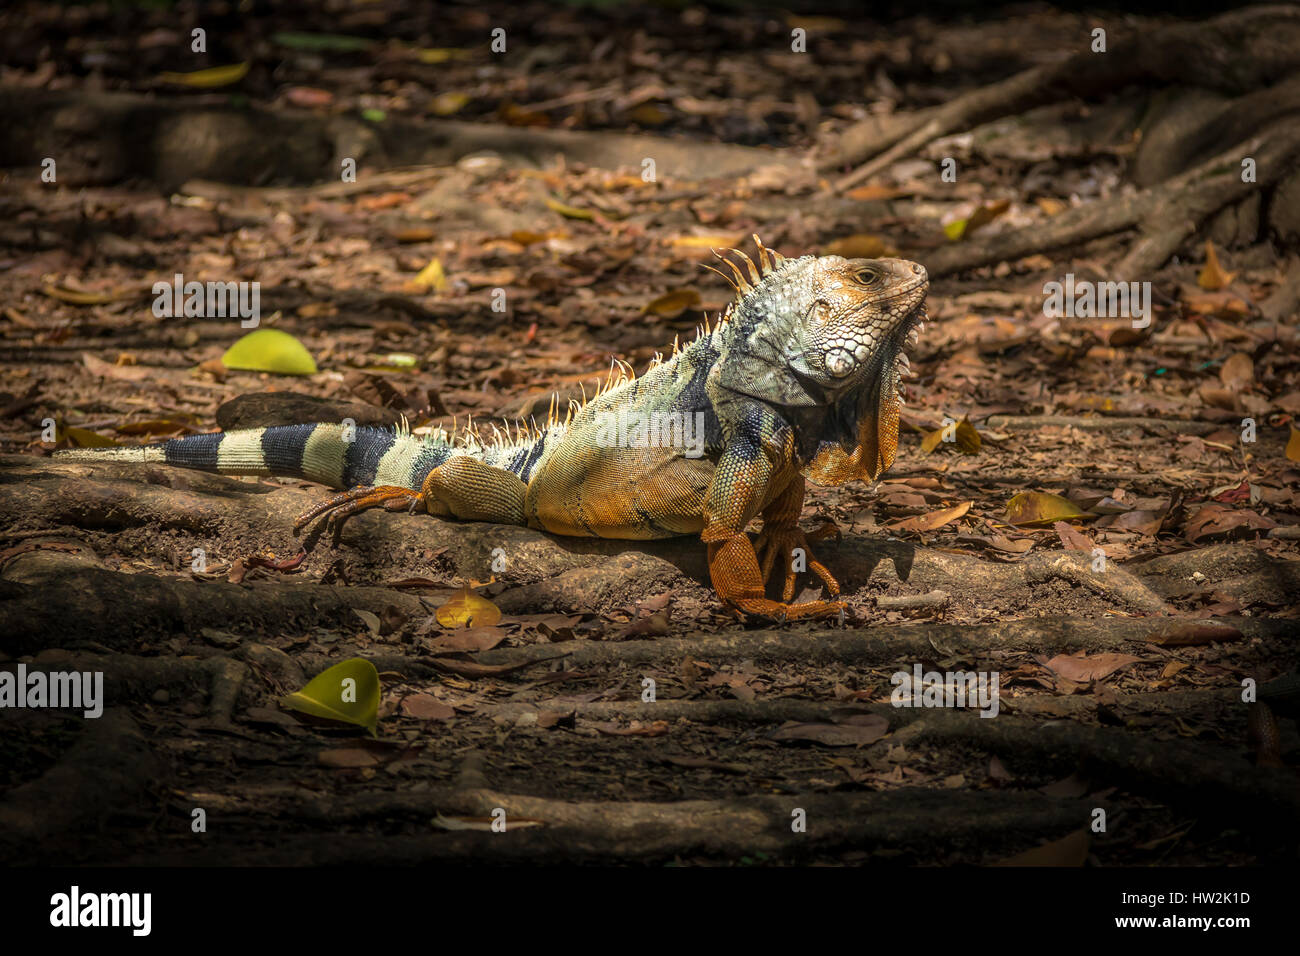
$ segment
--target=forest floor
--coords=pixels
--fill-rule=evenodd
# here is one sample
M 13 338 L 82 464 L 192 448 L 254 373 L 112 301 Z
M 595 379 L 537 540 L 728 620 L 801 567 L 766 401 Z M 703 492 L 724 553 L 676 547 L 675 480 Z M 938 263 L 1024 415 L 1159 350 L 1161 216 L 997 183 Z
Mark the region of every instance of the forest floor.
M 0 183 L 0 646 L 1 665 L 104 672 L 110 705 L 99 721 L 33 709 L 0 715 L 0 857 L 13 861 L 172 864 L 495 861 L 723 864 L 1024 861 L 1122 866 L 1294 860 L 1299 741 L 1294 720 L 1242 702 L 1244 680 L 1264 683 L 1297 670 L 1300 579 L 1300 315 L 1262 308 L 1287 286 L 1287 263 L 1267 245 L 1191 247 L 1152 275 L 1151 323 L 1044 315 L 1045 285 L 1068 274 L 1107 277 L 1126 249 L 1117 236 L 935 275 L 894 466 L 878 485 L 811 489 L 803 526 L 835 520 L 844 537 L 817 550 L 842 583 L 851 612 L 845 625 L 739 622 L 713 596 L 699 542 L 595 542 L 403 514 L 363 513 L 299 561 L 292 521 L 325 493 L 308 482 L 227 478 L 148 465 L 59 463 L 55 447 L 157 441 L 199 431 L 319 419 L 416 426 L 540 416 L 598 386 L 616 358 L 638 370 L 724 308 L 731 290 L 700 264 L 756 235 L 781 253 L 916 259 L 1124 195 L 1132 142 L 951 137 L 844 189 L 802 158 L 873 113 L 926 109 L 1088 33 L 1092 20 L 1032 6 L 1002 30 L 920 17 L 879 25 L 781 14 L 463 7 L 429 23 L 405 4 L 385 1 L 338 15 L 209 23 L 209 54 L 189 56 L 190 23 L 138 11 L 131 31 L 99 7 L 5 9 L 0 116 L 51 109 L 67 120 L 56 184 L 41 182 L 38 161 L 14 162 Z M 300 377 L 226 369 L 220 357 L 244 332 L 237 319 L 157 318 L 149 289 L 179 272 L 188 280 L 259 281 L 262 324 L 298 338 L 320 369 Z M 383 684 L 379 737 L 308 723 L 276 703 L 328 666 L 358 656 L 376 663 Z M 892 675 L 922 670 L 998 673 L 1000 711 L 893 707 Z M 503 612 L 494 626 L 445 630 L 432 615 L 468 584 Z M 161 75 L 251 61 L 231 89 L 186 89 Z M 320 34 L 387 37 L 351 50 L 301 37 Z M 810 53 L 790 52 L 790 30 L 803 23 Z M 507 55 L 487 49 L 495 25 L 508 29 Z M 943 158 L 961 158 L 957 182 L 940 179 Z M 360 157 L 354 183 L 336 175 L 346 157 Z M 207 833 L 191 832 L 194 808 L 207 811 Z M 486 833 L 499 806 L 513 827 Z

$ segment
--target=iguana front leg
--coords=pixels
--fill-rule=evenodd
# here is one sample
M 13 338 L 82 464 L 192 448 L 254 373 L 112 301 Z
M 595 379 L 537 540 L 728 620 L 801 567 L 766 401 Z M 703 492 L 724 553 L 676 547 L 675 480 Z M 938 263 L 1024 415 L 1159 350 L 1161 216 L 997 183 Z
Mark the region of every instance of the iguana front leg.
M 814 601 L 801 604 L 788 603 L 793 595 L 794 573 L 788 570 L 783 602 L 772 601 L 765 596 L 765 571 L 770 571 L 777 555 L 794 547 L 807 547 L 806 540 L 795 524 L 803 498 L 803 479 L 791 474 L 783 459 L 787 450 L 776 451 L 754 438 L 735 438 L 720 459 L 704 505 L 705 527 L 700 538 L 708 545 L 708 560 L 711 578 L 720 599 L 744 613 L 787 620 L 827 617 L 841 613 L 846 606 L 840 601 Z M 744 529 L 766 501 L 770 502 L 764 513 L 773 515 L 772 529 L 767 535 L 766 569 L 760 569 L 757 555 Z M 827 570 L 809 557 L 809 565 L 836 595 L 839 589 Z M 770 493 L 774 480 L 787 482 L 778 496 Z
M 762 511 L 763 527 L 759 535 L 757 545 L 761 577 L 766 583 L 774 569 L 779 573 L 784 570 L 782 601 L 789 602 L 793 598 L 797 575 L 805 570 L 813 572 L 825 585 L 831 596 L 840 595 L 839 584 L 829 570 L 815 558 L 809 546 L 809 538 L 798 526 L 805 494 L 805 480 L 797 474 L 787 485 L 784 491 Z M 795 550 L 801 551 L 804 561 L 804 568 L 795 570 Z M 812 534 L 814 539 L 827 536 L 823 531 Z
M 295 524 L 295 532 L 320 515 L 328 512 L 327 529 L 336 532 L 347 517 L 366 509 L 381 506 L 388 510 L 424 511 L 434 516 L 512 524 L 525 525 L 523 508 L 526 486 L 520 478 L 511 472 L 485 464 L 467 456 L 456 456 L 430 471 L 418 492 L 401 486 L 386 486 L 357 488 L 332 498 L 304 513 Z

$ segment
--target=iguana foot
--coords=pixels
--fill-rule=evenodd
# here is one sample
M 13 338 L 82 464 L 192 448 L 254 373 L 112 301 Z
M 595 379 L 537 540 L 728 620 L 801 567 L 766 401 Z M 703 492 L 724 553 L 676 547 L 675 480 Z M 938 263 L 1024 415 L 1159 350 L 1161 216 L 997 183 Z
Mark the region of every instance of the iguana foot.
M 757 546 L 760 563 L 760 580 L 768 582 L 773 572 L 784 569 L 783 600 L 788 603 L 793 598 L 797 575 L 811 570 L 822 581 L 831 596 L 840 595 L 840 586 L 828 569 L 815 558 L 808 544 L 809 537 L 817 539 L 831 536 L 840 533 L 838 528 L 831 524 L 829 532 L 825 526 L 809 536 L 796 527 L 764 528 L 758 538 Z
M 777 602 L 764 597 L 764 576 L 761 572 L 754 549 L 747 535 L 741 533 L 724 540 L 709 543 L 708 559 L 711 577 L 720 598 L 731 607 L 743 613 L 784 621 L 829 617 L 844 614 L 847 605 L 839 601 L 814 601 L 797 604 L 789 603 L 793 590 L 792 579 L 787 581 L 787 595 L 785 601 Z M 778 554 L 785 547 L 807 547 L 803 533 L 795 529 L 772 529 L 768 547 Z M 838 585 L 823 567 L 818 573 L 835 595 L 839 593 Z M 817 563 L 810 558 L 808 567 L 812 568 Z
M 788 621 L 836 617 L 843 621 L 847 611 L 846 603 L 839 601 L 813 601 L 796 604 L 774 601 L 764 598 L 743 598 L 732 603 L 735 608 L 744 613 L 773 619 L 780 623 Z
M 415 511 L 423 502 L 423 495 L 408 488 L 386 485 L 374 487 L 358 487 L 330 498 L 299 516 L 293 528 L 295 534 L 317 517 L 328 512 L 325 531 L 335 535 L 339 534 L 343 522 L 352 515 L 371 508 L 381 506 L 390 511 L 404 510 Z

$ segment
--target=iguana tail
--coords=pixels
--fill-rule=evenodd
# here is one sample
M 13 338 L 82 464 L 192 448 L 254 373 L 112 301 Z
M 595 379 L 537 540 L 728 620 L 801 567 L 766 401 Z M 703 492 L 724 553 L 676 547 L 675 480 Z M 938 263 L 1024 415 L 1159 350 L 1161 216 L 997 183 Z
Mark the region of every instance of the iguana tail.
M 358 486 L 391 485 L 419 489 L 426 475 L 455 454 L 483 459 L 483 449 L 461 448 L 441 439 L 415 436 L 403 430 L 322 423 L 257 428 L 188 436 L 153 445 L 136 447 L 77 449 L 55 452 L 60 460 L 154 462 L 229 475 L 290 477 L 311 480 L 342 490 Z

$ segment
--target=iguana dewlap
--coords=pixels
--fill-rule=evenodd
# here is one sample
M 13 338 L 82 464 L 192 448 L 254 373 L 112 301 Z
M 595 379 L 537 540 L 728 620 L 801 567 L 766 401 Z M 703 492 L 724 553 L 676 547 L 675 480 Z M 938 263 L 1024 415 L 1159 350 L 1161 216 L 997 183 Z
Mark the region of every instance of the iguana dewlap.
M 639 377 L 623 376 L 561 421 L 485 443 L 472 436 L 415 436 L 403 430 L 305 424 L 196 435 L 142 448 L 60 451 L 63 459 L 155 461 L 231 475 L 299 477 L 348 491 L 300 517 L 298 527 L 328 511 L 331 525 L 367 507 L 419 510 L 442 517 L 526 525 L 561 535 L 640 540 L 698 533 L 707 546 L 710 575 L 721 600 L 744 613 L 790 619 L 832 615 L 844 609 L 835 599 L 791 605 L 798 566 L 815 572 L 834 599 L 840 588 L 828 570 L 814 559 L 798 524 L 806 479 L 822 485 L 876 479 L 894 460 L 898 431 L 900 377 L 908 365 L 905 353 L 923 321 L 928 278 L 923 266 L 900 259 L 850 260 L 835 256 L 785 259 L 759 244 L 758 265 L 739 252 L 726 277 L 738 293 L 717 324 Z M 782 580 L 783 601 L 768 600 L 764 585 L 775 567 Z M 744 530 L 758 515 L 764 520 L 756 548 Z M 803 549 L 804 564 L 793 564 L 794 549 Z

